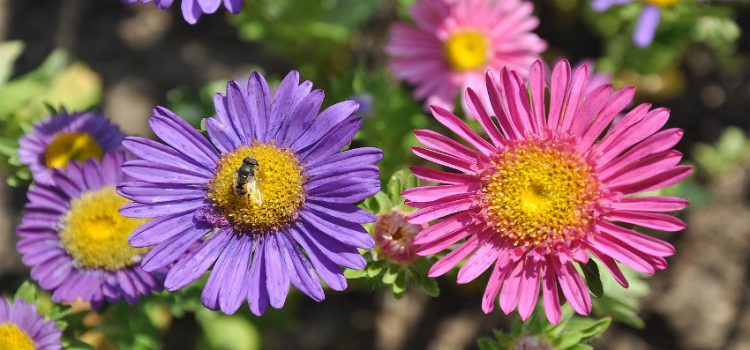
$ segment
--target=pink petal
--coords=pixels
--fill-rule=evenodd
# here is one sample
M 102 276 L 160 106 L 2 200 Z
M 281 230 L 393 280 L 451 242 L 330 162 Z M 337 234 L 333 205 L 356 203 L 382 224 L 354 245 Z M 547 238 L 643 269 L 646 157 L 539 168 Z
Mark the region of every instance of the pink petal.
M 473 114 L 477 117 L 477 121 L 481 124 L 483 128 L 496 148 L 503 148 L 503 142 L 505 138 L 501 133 L 485 109 L 482 101 L 473 89 L 469 88 L 466 91 L 465 98 L 468 102 L 468 106 Z
M 611 187 L 609 189 L 614 192 L 620 192 L 626 195 L 650 191 L 667 187 L 672 185 L 688 177 L 692 172 L 692 168 L 688 166 L 678 166 L 654 175 L 652 177 L 643 180 Z
M 464 159 L 468 162 L 472 163 L 476 163 L 476 160 L 481 156 L 477 152 L 443 135 L 431 130 L 425 130 L 423 129 L 414 131 L 414 134 L 418 141 L 429 147 L 441 152 L 451 154 L 460 158 Z
M 634 162 L 648 155 L 668 150 L 677 144 L 682 137 L 684 133 L 681 129 L 674 128 L 661 131 L 651 136 L 620 156 L 607 163 L 600 164 L 597 170 L 602 178 L 607 177 L 629 166 Z
M 610 221 L 616 221 L 628 223 L 651 229 L 669 232 L 674 232 L 683 230 L 686 226 L 684 222 L 678 218 L 668 214 L 658 213 L 642 212 L 615 211 L 605 215 L 604 218 Z
M 452 113 L 445 109 L 437 106 L 432 107 L 433 116 L 442 124 L 472 145 L 484 155 L 489 155 L 495 152 L 496 150 L 492 145 L 478 135 L 462 121 Z
M 414 202 L 418 202 L 425 203 L 457 195 L 461 195 L 469 193 L 474 193 L 479 190 L 480 187 L 478 183 L 473 184 L 444 185 L 438 186 L 427 186 L 411 188 L 404 191 L 401 195 L 407 200 Z
M 623 198 L 617 202 L 613 202 L 608 205 L 608 208 L 615 210 L 636 211 L 668 212 L 681 210 L 687 207 L 690 202 L 686 199 L 678 197 L 660 196 L 655 197 L 639 197 Z
M 556 274 L 552 262 L 548 262 L 545 268 L 545 272 L 543 278 L 543 296 L 545 311 L 545 313 L 549 321 L 553 324 L 557 324 L 560 322 L 562 314 L 559 299 Z
M 518 308 L 519 314 L 522 320 L 526 321 L 534 310 L 538 300 L 540 284 L 540 273 L 541 275 L 540 266 L 531 258 L 527 258 L 525 264 L 526 266 L 521 284 L 521 290 Z
M 515 125 L 510 111 L 505 102 L 505 96 L 501 93 L 500 88 L 501 85 L 496 82 L 494 75 L 491 71 L 488 71 L 486 77 L 486 86 L 489 96 L 491 106 L 495 114 L 501 129 L 508 139 L 518 139 L 522 137 L 519 126 Z
M 602 253 L 595 249 L 589 248 L 594 255 L 604 264 L 607 269 L 618 283 L 626 289 L 629 285 L 629 284 L 626 278 L 620 269 L 615 260 L 603 253 Z
M 586 96 L 582 106 L 580 108 L 570 126 L 570 133 L 581 136 L 583 136 L 585 130 L 589 126 L 608 104 L 611 100 L 610 96 L 612 88 L 611 84 L 605 84 L 594 89 L 591 93 Z
M 631 250 L 630 247 L 625 244 L 621 241 L 613 237 L 609 236 L 597 235 L 594 240 L 590 241 L 589 245 L 593 248 L 611 257 L 636 271 L 650 275 L 654 274 L 654 266 L 642 257 Z
M 460 246 L 436 262 L 430 269 L 428 273 L 428 277 L 434 278 L 442 275 L 448 272 L 462 260 L 477 249 L 480 243 L 477 235 L 473 235 L 465 242 Z
M 548 128 L 554 131 L 557 130 L 558 125 L 562 116 L 566 95 L 566 91 L 569 85 L 571 73 L 571 68 L 569 63 L 565 58 L 555 65 L 552 74 L 550 88 L 550 108 L 547 123 Z
M 499 258 L 496 262 L 492 272 L 489 278 L 487 286 L 483 295 L 482 306 L 483 312 L 487 314 L 494 310 L 494 301 L 498 294 L 511 265 L 509 260 L 506 259 L 504 262 L 499 261 L 503 258 Z
M 430 240 L 429 242 L 422 244 L 416 246 L 416 254 L 423 256 L 430 256 L 446 249 L 466 237 L 479 231 L 474 225 L 469 227 L 463 227 L 456 231 L 436 239 Z
M 635 123 L 626 130 L 624 130 L 620 136 L 613 140 L 611 146 L 606 147 L 595 146 L 595 152 L 601 151 L 602 153 L 597 160 L 597 164 L 605 163 L 622 153 L 632 146 L 652 135 L 664 126 L 669 118 L 670 111 L 665 108 L 657 108 L 650 112 L 640 121 Z M 619 122 L 615 127 L 620 126 Z
M 416 155 L 424 159 L 440 165 L 448 167 L 467 173 L 473 173 L 472 167 L 475 163 L 470 162 L 465 159 L 461 158 L 445 153 L 421 147 L 412 147 L 412 152 Z
M 544 65 L 540 60 L 536 60 L 532 65 L 530 69 L 529 78 L 530 91 L 531 91 L 533 123 L 535 131 L 538 132 L 545 123 L 545 94 L 546 82 Z
M 572 125 L 574 120 L 579 119 L 582 117 L 578 115 L 578 109 L 583 100 L 584 94 L 588 85 L 589 69 L 588 65 L 584 64 L 574 72 L 571 84 L 566 97 L 566 103 L 563 108 L 560 124 L 559 131 L 567 133 Z
M 426 224 L 433 220 L 459 212 L 467 210 L 474 206 L 474 200 L 470 198 L 469 199 L 463 198 L 462 199 L 445 202 L 438 205 L 433 206 L 421 209 L 409 215 L 408 222 L 415 224 Z
M 516 262 L 506 278 L 499 298 L 499 303 L 501 308 L 505 314 L 509 314 L 516 308 L 519 299 L 520 285 L 524 272 L 524 264 L 522 260 Z
M 588 315 L 591 311 L 591 301 L 588 289 L 585 283 L 574 266 L 570 262 L 562 264 L 555 261 L 552 263 L 554 263 L 561 289 L 566 298 L 576 312 L 582 315 Z
M 428 227 L 417 234 L 414 239 L 413 243 L 417 245 L 425 244 L 434 241 L 438 240 L 453 234 L 471 223 L 473 219 L 469 213 L 461 213 L 443 220 Z
M 599 230 L 613 236 L 634 248 L 644 253 L 659 257 L 665 257 L 674 255 L 675 249 L 672 245 L 667 242 L 657 238 L 607 222 L 601 222 L 596 226 Z
M 578 150 L 582 152 L 588 150 L 611 123 L 618 114 L 631 103 L 635 93 L 635 88 L 631 86 L 619 90 L 614 93 L 608 104 L 588 128 L 583 135 L 577 147 Z
M 418 178 L 425 181 L 449 184 L 459 184 L 478 183 L 478 180 L 476 176 L 467 174 L 450 173 L 423 166 L 414 166 L 410 168 L 413 174 Z
M 682 160 L 682 153 L 675 150 L 666 150 L 643 157 L 616 173 L 606 176 L 600 173 L 599 178 L 609 186 L 617 186 L 625 182 L 631 183 L 640 180 L 650 177 L 657 173 L 675 166 Z
M 465 284 L 475 279 L 490 267 L 490 265 L 498 259 L 500 252 L 500 246 L 493 240 L 489 240 L 477 249 L 474 253 L 460 269 L 458 273 L 457 280 L 457 284 Z

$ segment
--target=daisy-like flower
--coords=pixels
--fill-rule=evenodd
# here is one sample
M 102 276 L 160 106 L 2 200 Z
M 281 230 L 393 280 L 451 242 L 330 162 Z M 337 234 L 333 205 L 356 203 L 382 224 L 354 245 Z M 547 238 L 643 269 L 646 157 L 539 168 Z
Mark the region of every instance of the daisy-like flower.
M 242 6 L 242 0 L 182 0 L 181 5 L 181 9 L 184 19 L 190 24 L 196 24 L 203 14 L 214 14 L 222 4 L 230 13 L 235 14 L 240 13 Z M 175 0 L 123 0 L 126 4 L 147 3 L 154 3 L 159 9 L 166 9 L 171 7 L 174 1 Z
M 356 248 L 371 248 L 375 242 L 361 224 L 374 221 L 373 216 L 354 205 L 379 191 L 378 169 L 374 164 L 383 157 L 378 148 L 360 148 L 338 152 L 351 141 L 361 125 L 361 118 L 352 114 L 359 108 L 355 101 L 340 102 L 318 113 L 324 96 L 321 90 L 312 91 L 309 80 L 300 84 L 298 73 L 294 70 L 281 82 L 273 97 L 263 76 L 253 72 L 246 85 L 230 80 L 226 95 L 216 94 L 214 101 L 217 116 L 205 119 L 209 141 L 170 110 L 157 106 L 150 121 L 151 129 L 166 145 L 138 137 L 125 138 L 124 147 L 141 159 L 126 162 L 122 170 L 136 180 L 122 184 L 119 192 L 134 201 L 120 209 L 125 216 L 154 219 L 133 233 L 129 241 L 136 247 L 154 247 L 144 258 L 142 266 L 148 271 L 161 269 L 176 260 L 166 276 L 165 287 L 172 291 L 185 287 L 213 267 L 202 294 L 203 305 L 232 315 L 246 299 L 252 312 L 261 316 L 269 306 L 282 308 L 291 284 L 317 302 L 325 298 L 320 278 L 335 290 L 344 290 L 347 284 L 340 267 L 362 269 L 367 264 Z M 182 254 L 197 241 L 200 246 L 187 255 Z
M 630 87 L 613 92 L 610 85 L 603 85 L 586 95 L 588 67 L 584 65 L 572 74 L 568 62 L 563 60 L 553 69 L 547 106 L 544 65 L 538 61 L 531 66 L 528 82 L 524 82 L 517 72 L 505 69 L 497 76 L 488 72 L 487 83 L 494 119 L 483 106 L 477 93 L 468 88 L 466 95 L 474 115 L 489 137 L 489 141 L 479 136 L 455 115 L 440 107 L 432 107 L 436 119 L 468 143 L 469 147 L 431 130 L 417 130 L 416 137 L 429 148 L 415 147 L 414 152 L 422 158 L 459 171 L 447 172 L 419 166 L 413 168 L 413 173 L 422 180 L 438 182 L 444 185 L 413 188 L 404 192 L 407 204 L 420 209 L 408 218 L 412 224 L 421 224 L 445 218 L 419 233 L 415 239 L 418 255 L 433 255 L 459 242 L 458 247 L 434 264 L 428 274 L 433 277 L 440 276 L 468 257 L 458 273 L 457 283 L 468 283 L 493 266 L 482 304 L 483 310 L 488 313 L 493 310 L 495 298 L 499 295 L 499 305 L 506 314 L 517 308 L 523 320 L 528 318 L 536 305 L 541 287 L 547 318 L 557 324 L 561 316 L 558 285 L 574 310 L 582 315 L 592 311 L 589 290 L 575 267 L 587 262 L 592 255 L 601 261 L 621 285 L 628 285 L 616 262 L 648 275 L 668 267 L 665 258 L 674 254 L 674 248 L 668 243 L 623 226 L 634 225 L 661 231 L 678 231 L 686 227 L 682 221 L 666 213 L 686 208 L 688 202 L 683 198 L 636 195 L 674 184 L 691 174 L 691 167 L 678 165 L 682 153 L 671 149 L 683 136 L 682 129 L 660 130 L 668 120 L 669 110 L 645 104 L 637 106 L 610 127 L 614 118 L 631 102 L 635 89 Z
M 389 68 L 399 78 L 417 86 L 413 95 L 419 100 L 425 99 L 425 106 L 437 105 L 450 110 L 457 94 L 470 86 L 482 96 L 486 96 L 484 85 L 484 74 L 489 70 L 497 71 L 506 66 L 524 75 L 528 72 L 528 67 L 548 45 L 531 31 L 538 26 L 539 20 L 532 15 L 533 5 L 530 1 L 516 0 L 420 0 L 412 6 L 411 13 L 416 25 L 398 23 L 393 25 L 386 50 L 390 57 Z
M 118 127 L 102 116 L 90 112 L 70 114 L 63 110 L 58 115 L 50 116 L 34 125 L 32 130 L 20 139 L 18 152 L 20 162 L 30 168 L 34 179 L 38 183 L 51 184 L 53 168 L 64 169 L 72 160 L 81 162 L 91 158 L 101 160 L 104 153 L 120 148 L 124 136 Z
M 142 256 L 148 249 L 134 248 L 128 244 L 128 236 L 147 220 L 127 218 L 119 214 L 119 208 L 130 201 L 117 194 L 116 187 L 125 179 L 120 169 L 125 159 L 124 150 L 106 153 L 101 162 L 94 159 L 83 163 L 71 162 L 65 170 L 55 170 L 52 176 L 53 184 L 38 184 L 29 190 L 25 213 L 17 230 L 19 241 L 17 247 L 24 263 L 31 268 L 31 277 L 43 288 L 52 292 L 52 298 L 57 302 L 72 302 L 78 298 L 91 303 L 96 307 L 105 300 L 112 302 L 124 299 L 129 303 L 135 303 L 141 295 L 148 295 L 153 290 L 162 288 L 158 278 L 144 271 L 139 265 Z
M 642 2 L 644 6 L 637 23 L 636 29 L 633 35 L 633 40 L 637 47 L 645 47 L 651 44 L 653 40 L 660 21 L 661 13 L 662 9 L 677 5 L 681 0 L 593 0 L 592 6 L 595 11 L 604 11 L 615 5 L 621 5 L 636 2 Z
M 425 225 L 414 225 L 406 221 L 407 214 L 399 210 L 395 210 L 391 212 L 379 215 L 373 227 L 373 233 L 376 245 L 374 250 L 375 259 L 380 260 L 381 258 L 394 263 L 406 266 L 418 258 L 413 245 L 414 236 L 427 226 Z
M 62 332 L 56 326 L 54 321 L 48 320 L 37 314 L 36 306 L 25 302 L 21 300 L 16 300 L 11 304 L 7 299 L 0 297 L 0 349 L 25 350 L 55 350 L 62 349 L 61 338 Z

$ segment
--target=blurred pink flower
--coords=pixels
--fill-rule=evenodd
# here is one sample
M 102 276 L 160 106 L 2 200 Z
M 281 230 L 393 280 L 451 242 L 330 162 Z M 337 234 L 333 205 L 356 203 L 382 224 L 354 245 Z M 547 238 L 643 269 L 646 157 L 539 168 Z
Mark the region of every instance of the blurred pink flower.
M 420 209 L 407 218 L 411 224 L 423 224 L 442 219 L 423 230 L 414 238 L 418 255 L 433 255 L 458 243 L 457 247 L 434 264 L 429 273 L 430 278 L 443 275 L 467 257 L 457 276 L 457 283 L 468 283 L 493 266 L 482 304 L 486 313 L 494 310 L 496 297 L 506 315 L 517 308 L 522 319 L 527 319 L 535 308 L 541 289 L 547 318 L 554 323 L 560 322 L 561 311 L 558 288 L 577 313 L 587 315 L 592 307 L 589 291 L 575 265 L 586 263 L 593 254 L 623 287 L 629 285 L 617 263 L 649 275 L 667 267 L 666 257 L 674 255 L 674 247 L 667 242 L 635 231 L 633 225 L 659 231 L 673 232 L 684 229 L 685 223 L 668 213 L 685 208 L 688 200 L 676 197 L 636 195 L 675 184 L 691 174 L 691 167 L 678 165 L 683 155 L 673 148 L 683 136 L 681 129 L 660 130 L 669 119 L 669 110 L 644 103 L 634 108 L 610 129 L 613 119 L 630 104 L 635 92 L 633 86 L 614 91 L 610 84 L 601 85 L 588 94 L 589 70 L 587 64 L 572 72 L 568 62 L 564 59 L 554 67 L 549 88 L 546 83 L 544 65 L 538 61 L 531 66 L 528 80 L 524 81 L 519 73 L 504 68 L 499 74 L 488 73 L 486 79 L 492 114 L 485 109 L 477 92 L 470 88 L 465 94 L 472 113 L 489 137 L 489 141 L 481 137 L 448 110 L 433 105 L 434 117 L 471 147 L 430 130 L 416 130 L 415 135 L 426 147 L 413 147 L 414 153 L 424 159 L 459 171 L 449 172 L 418 166 L 411 169 L 419 179 L 442 185 L 411 188 L 403 193 L 407 205 Z
M 389 68 L 398 78 L 416 86 L 414 93 L 416 99 L 425 100 L 425 107 L 432 105 L 452 109 L 456 94 L 470 86 L 482 96 L 487 96 L 483 75 L 489 70 L 500 71 L 504 66 L 514 70 L 525 76 L 529 66 L 548 45 L 531 31 L 538 26 L 539 20 L 532 15 L 533 5 L 530 1 L 513 0 L 420 0 L 412 6 L 411 13 L 416 25 L 397 23 L 393 25 L 386 50 L 390 57 Z

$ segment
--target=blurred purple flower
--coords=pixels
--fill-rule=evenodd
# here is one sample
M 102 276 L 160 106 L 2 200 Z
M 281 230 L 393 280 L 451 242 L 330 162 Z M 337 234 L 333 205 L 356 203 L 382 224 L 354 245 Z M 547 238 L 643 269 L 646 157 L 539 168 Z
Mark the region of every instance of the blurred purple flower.
M 645 5 L 638 20 L 637 26 L 632 38 L 637 47 L 645 47 L 651 44 L 654 38 L 656 30 L 659 24 L 662 8 L 672 6 L 679 2 L 679 0 L 642 0 Z M 637 0 L 593 0 L 592 6 L 595 11 L 604 11 L 610 8 L 611 6 L 628 4 Z
M 223 2 L 224 6 L 230 13 L 235 14 L 240 13 L 242 5 L 242 0 L 183 0 L 181 4 L 181 8 L 184 19 L 191 24 L 196 24 L 197 22 L 203 14 L 211 14 L 215 13 Z M 123 0 L 126 4 L 145 3 L 154 3 L 158 8 L 163 9 L 170 8 L 175 0 Z

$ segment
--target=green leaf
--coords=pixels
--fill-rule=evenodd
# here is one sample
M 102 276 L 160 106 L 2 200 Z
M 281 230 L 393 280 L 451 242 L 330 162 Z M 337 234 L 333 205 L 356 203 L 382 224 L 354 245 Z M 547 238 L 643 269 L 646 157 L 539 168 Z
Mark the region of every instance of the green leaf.
M 24 43 L 20 41 L 9 41 L 7 42 L 0 42 L 0 85 L 8 81 L 13 72 L 13 65 L 24 49 Z
M 248 319 L 241 317 L 231 317 L 213 314 L 210 316 L 201 315 L 198 319 L 204 331 L 203 341 L 204 345 L 197 348 L 232 350 L 238 350 L 259 349 L 261 344 L 259 331 Z
M 594 301 L 595 308 L 599 309 L 604 314 L 609 315 L 618 320 L 635 328 L 642 329 L 645 325 L 644 321 L 639 317 L 635 308 L 618 299 L 605 295 L 605 296 Z
M 404 273 L 397 267 L 393 266 L 389 266 L 387 270 L 383 275 L 381 281 L 385 284 L 393 284 L 399 276 L 399 275 Z
M 601 298 L 604 294 L 601 278 L 597 263 L 594 259 L 589 259 L 588 263 L 584 265 L 580 265 L 584 275 L 586 283 L 588 287 L 592 294 L 596 296 L 597 298 Z
M 346 269 L 344 272 L 345 277 L 348 279 L 357 279 L 367 277 L 368 274 L 367 274 L 366 270 L 356 270 Z
M 37 296 L 37 290 L 35 285 L 29 281 L 25 281 L 17 290 L 15 294 L 14 299 L 20 299 L 32 304 L 36 302 Z
M 387 262 L 383 261 L 376 261 L 374 262 L 373 262 L 366 268 L 368 277 L 372 278 L 379 275 L 382 272 L 383 268 L 387 266 Z
M 385 213 L 390 211 L 393 206 L 392 202 L 390 200 L 389 196 L 382 192 L 378 192 L 374 197 L 379 207 L 379 211 L 373 214 L 380 214 Z
M 568 350 L 594 350 L 594 347 L 590 345 L 586 344 L 579 343 L 567 349 Z
M 429 296 L 434 297 L 438 297 L 440 293 L 440 290 L 437 283 L 434 279 L 429 278 L 425 278 L 421 285 L 422 290 Z

